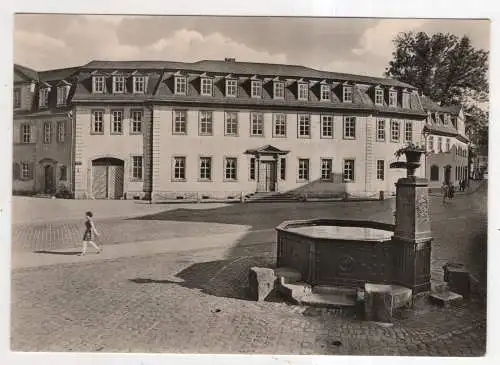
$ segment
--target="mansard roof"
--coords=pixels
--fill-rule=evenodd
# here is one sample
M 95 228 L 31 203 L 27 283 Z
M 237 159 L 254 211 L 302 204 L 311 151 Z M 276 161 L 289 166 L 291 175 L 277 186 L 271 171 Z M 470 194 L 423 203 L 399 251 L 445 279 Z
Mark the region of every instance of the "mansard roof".
M 38 81 L 38 72 L 32 69 L 18 64 L 14 64 L 14 72 L 16 72 L 22 76 L 27 81 Z

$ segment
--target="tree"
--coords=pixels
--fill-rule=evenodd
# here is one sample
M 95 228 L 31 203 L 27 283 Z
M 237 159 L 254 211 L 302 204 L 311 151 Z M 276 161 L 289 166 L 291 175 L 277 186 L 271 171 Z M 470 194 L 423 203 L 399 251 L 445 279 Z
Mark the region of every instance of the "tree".
M 451 34 L 438 33 L 430 36 L 424 32 L 414 33 L 410 31 L 398 34 L 393 41 L 395 48 L 393 58 L 386 70 L 386 76 L 391 77 L 410 84 L 418 88 L 426 95 L 435 101 L 440 102 L 444 105 L 449 105 L 458 103 L 463 104 L 471 98 L 476 101 L 486 101 L 488 96 L 488 52 L 473 48 L 469 38 L 465 36 L 459 38 Z

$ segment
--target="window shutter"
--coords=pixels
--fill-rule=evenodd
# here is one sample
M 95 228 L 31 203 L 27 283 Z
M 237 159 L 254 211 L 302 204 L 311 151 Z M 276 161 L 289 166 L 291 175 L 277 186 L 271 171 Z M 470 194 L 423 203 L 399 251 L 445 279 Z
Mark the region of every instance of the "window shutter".
M 29 172 L 28 176 L 28 180 L 33 180 L 34 176 L 34 163 L 32 162 L 30 162 L 28 166 L 28 170 Z
M 13 180 L 20 180 L 20 164 L 16 162 L 14 162 L 13 165 Z
M 33 123 L 31 124 L 30 125 L 30 132 L 31 138 L 30 142 L 32 143 L 36 143 L 37 139 L 38 129 L 38 124 Z
M 16 144 L 21 143 L 21 125 L 15 121 L 14 120 L 13 133 L 13 143 Z

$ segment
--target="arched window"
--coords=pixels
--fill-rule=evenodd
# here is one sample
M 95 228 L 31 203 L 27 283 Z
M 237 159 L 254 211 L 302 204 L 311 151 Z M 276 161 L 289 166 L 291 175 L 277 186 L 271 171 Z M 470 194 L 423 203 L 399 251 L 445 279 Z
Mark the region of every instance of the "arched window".
M 430 180 L 433 181 L 438 181 L 439 179 L 439 167 L 436 165 L 432 165 L 430 169 Z

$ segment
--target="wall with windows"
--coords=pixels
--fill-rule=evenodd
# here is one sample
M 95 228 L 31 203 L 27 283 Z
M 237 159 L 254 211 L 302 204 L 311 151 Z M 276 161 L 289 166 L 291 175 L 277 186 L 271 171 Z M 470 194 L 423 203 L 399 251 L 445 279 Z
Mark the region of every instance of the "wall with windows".
M 13 126 L 13 191 L 16 193 L 30 193 L 35 192 L 35 185 L 34 172 L 36 157 L 36 149 L 37 127 L 36 121 L 28 119 L 14 119 Z
M 142 107 L 124 106 L 119 105 L 115 107 L 107 105 L 84 106 L 78 105 L 75 109 L 75 192 L 76 198 L 87 198 L 92 197 L 92 161 L 97 158 L 108 157 L 117 158 L 124 161 L 124 194 L 127 198 L 143 195 L 144 168 L 143 153 L 143 120 L 151 115 L 146 116 L 147 109 Z
M 467 178 L 468 172 L 468 149 L 467 144 L 452 137 L 432 135 L 428 137 L 428 150 L 429 152 L 432 144 L 434 153 L 429 154 L 427 157 L 427 165 L 426 163 L 427 176 L 430 188 L 440 188 L 445 178 L 445 167 L 450 165 L 450 181 L 453 185 L 458 186 L 460 180 Z M 448 139 L 450 142 L 450 149 L 443 148 L 441 153 L 439 151 L 436 140 L 438 142 L 440 137 L 444 145 Z

